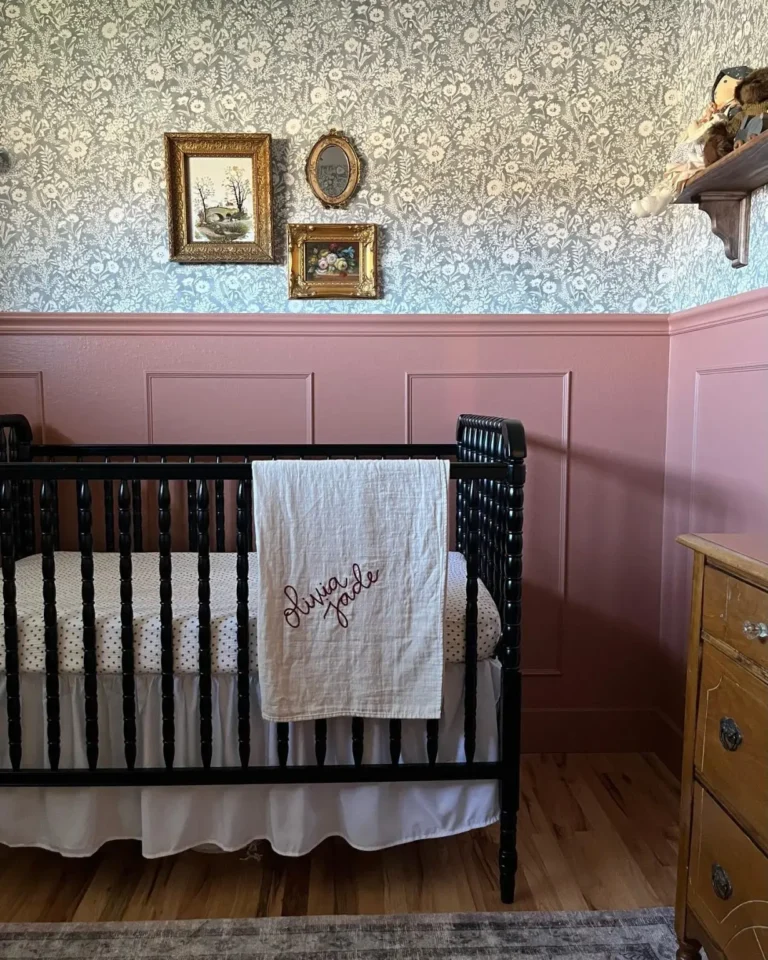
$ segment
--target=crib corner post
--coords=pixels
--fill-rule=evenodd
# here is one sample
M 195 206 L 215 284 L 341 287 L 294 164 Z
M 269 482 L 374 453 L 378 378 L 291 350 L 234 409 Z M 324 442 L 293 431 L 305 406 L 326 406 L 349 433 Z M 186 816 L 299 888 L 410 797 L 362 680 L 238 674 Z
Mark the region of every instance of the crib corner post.
M 521 678 L 519 669 L 508 664 L 502 651 L 501 720 L 501 754 L 502 772 L 500 782 L 500 834 L 499 867 L 501 901 L 506 904 L 513 903 L 515 894 L 515 878 L 518 864 L 517 845 L 517 818 L 519 806 L 520 782 L 520 719 Z
M 521 610 L 522 588 L 522 549 L 523 487 L 525 476 L 524 459 L 510 459 L 507 480 L 503 488 L 503 519 L 505 543 L 503 559 L 502 610 L 502 635 L 497 654 L 502 664 L 500 719 L 501 759 L 502 771 L 500 781 L 500 844 L 499 859 L 501 900 L 505 903 L 513 903 L 515 890 L 515 876 L 518 864 L 517 845 L 517 819 L 520 795 L 521 728 L 521 706 L 522 690 L 520 666 Z
M 0 554 L 2 566 L 4 639 L 5 655 L 7 721 L 9 752 L 12 769 L 17 772 L 21 768 L 22 745 L 18 639 L 15 566 L 16 552 L 13 523 L 13 493 L 11 480 L 2 480 L 0 484 Z

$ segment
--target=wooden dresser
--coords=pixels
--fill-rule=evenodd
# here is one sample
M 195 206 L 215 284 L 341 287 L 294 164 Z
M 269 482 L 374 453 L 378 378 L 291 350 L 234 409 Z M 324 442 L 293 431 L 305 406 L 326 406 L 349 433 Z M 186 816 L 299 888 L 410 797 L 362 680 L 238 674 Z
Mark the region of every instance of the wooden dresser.
M 742 535 L 681 536 L 678 541 L 694 551 L 692 606 L 688 655 L 682 789 L 680 854 L 676 906 L 676 926 L 681 960 L 694 960 L 702 944 L 711 960 L 766 960 L 768 956 L 768 536 Z

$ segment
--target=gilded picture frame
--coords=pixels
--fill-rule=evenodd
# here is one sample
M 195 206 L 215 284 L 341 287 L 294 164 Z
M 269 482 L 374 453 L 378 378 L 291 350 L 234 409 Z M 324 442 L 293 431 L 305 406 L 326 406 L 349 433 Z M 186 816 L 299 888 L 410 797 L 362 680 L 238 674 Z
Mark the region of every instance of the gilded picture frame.
M 274 250 L 271 170 L 271 135 L 267 133 L 165 133 L 169 247 L 170 260 L 191 264 L 230 263 L 275 263 Z
M 379 289 L 377 225 L 369 223 L 359 224 L 329 224 L 289 224 L 287 228 L 287 241 L 289 253 L 288 294 L 291 299 L 322 299 L 379 298 Z
M 305 172 L 307 181 L 314 194 L 326 208 L 341 208 L 347 204 L 358 188 L 361 176 L 361 163 L 359 155 L 349 138 L 336 129 L 331 129 L 330 133 L 319 138 L 312 148 L 306 161 Z M 339 168 L 340 182 L 338 188 L 332 192 L 323 173 L 321 165 L 324 156 L 328 158 L 336 157 L 346 169 Z

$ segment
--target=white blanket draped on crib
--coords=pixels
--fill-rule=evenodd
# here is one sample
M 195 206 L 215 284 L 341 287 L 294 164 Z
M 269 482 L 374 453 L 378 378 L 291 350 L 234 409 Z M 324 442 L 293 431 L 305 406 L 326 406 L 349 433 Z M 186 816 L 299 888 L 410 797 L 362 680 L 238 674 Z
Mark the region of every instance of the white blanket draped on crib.
M 448 544 L 447 506 L 449 471 L 447 460 L 405 460 L 253 461 L 254 521 L 259 582 L 255 603 L 258 625 L 258 653 L 263 715 L 273 721 L 293 721 L 350 716 L 373 718 L 436 718 L 440 716 L 444 657 L 443 640 Z
M 445 783 L 346 784 L 78 788 L 0 788 L 0 843 L 12 846 L 39 846 L 71 856 L 88 856 L 110 839 L 139 839 L 146 857 L 164 856 L 211 842 L 224 850 L 240 849 L 255 839 L 267 839 L 279 854 L 303 855 L 328 836 L 340 836 L 359 849 L 375 849 L 415 840 L 449 835 L 487 825 L 499 817 L 496 781 Z M 23 749 L 22 767 L 46 767 L 45 674 L 26 674 L 21 677 Z M 464 761 L 464 664 L 447 664 L 445 674 L 438 762 Z M 213 677 L 213 765 L 238 765 L 236 675 Z M 98 677 L 100 766 L 123 767 L 122 679 L 118 674 Z M 60 677 L 62 767 L 86 767 L 82 675 L 65 674 Z M 175 676 L 176 766 L 200 765 L 198 679 L 195 675 Z M 159 675 L 136 676 L 138 739 L 138 766 L 162 766 Z M 477 693 L 477 761 L 498 760 L 497 703 L 500 688 L 499 663 L 494 659 L 478 662 Z M 274 726 L 261 719 L 258 678 L 251 679 L 251 764 L 278 764 Z M 329 720 L 326 763 L 353 763 L 349 719 Z M 365 722 L 365 763 L 389 763 L 389 733 L 386 719 Z M 426 762 L 424 720 L 402 721 L 402 762 Z M 289 763 L 314 763 L 314 723 L 291 724 Z M 5 676 L 0 674 L 0 767 L 9 768 Z

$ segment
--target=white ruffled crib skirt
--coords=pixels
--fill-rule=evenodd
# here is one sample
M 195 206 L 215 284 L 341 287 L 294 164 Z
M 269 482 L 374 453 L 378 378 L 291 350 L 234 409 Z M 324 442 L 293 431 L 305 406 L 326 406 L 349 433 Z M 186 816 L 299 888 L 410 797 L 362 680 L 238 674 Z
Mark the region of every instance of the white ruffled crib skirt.
M 278 854 L 303 856 L 328 836 L 341 836 L 358 849 L 376 849 L 420 839 L 450 835 L 488 825 L 499 818 L 497 781 L 447 783 L 337 784 L 165 787 L 55 788 L 0 788 L 0 843 L 12 846 L 38 846 L 70 856 L 89 856 L 110 839 L 138 839 L 145 857 L 163 856 L 210 843 L 224 850 L 241 849 L 257 838 L 267 840 Z M 23 751 L 22 767 L 47 768 L 44 674 L 21 675 Z M 213 766 L 238 766 L 236 677 L 230 674 L 213 677 Z M 464 761 L 464 664 L 446 664 L 438 762 Z M 123 767 L 122 677 L 102 674 L 98 677 L 100 766 Z M 136 676 L 138 766 L 162 767 L 159 675 Z M 498 760 L 497 702 L 500 690 L 500 666 L 496 660 L 484 660 L 477 664 L 477 761 Z M 61 675 L 60 680 L 62 767 L 86 767 L 82 675 Z M 194 675 L 175 676 L 176 766 L 200 766 L 198 680 Z M 258 677 L 251 678 L 251 765 L 277 765 L 275 726 L 263 721 L 260 714 Z M 329 721 L 326 764 L 353 763 L 349 718 Z M 389 722 L 366 720 L 364 763 L 389 763 Z M 291 723 L 289 764 L 314 764 L 314 723 Z M 402 762 L 426 762 L 425 721 L 402 721 Z M 0 678 L 0 767 L 9 767 L 4 674 Z

